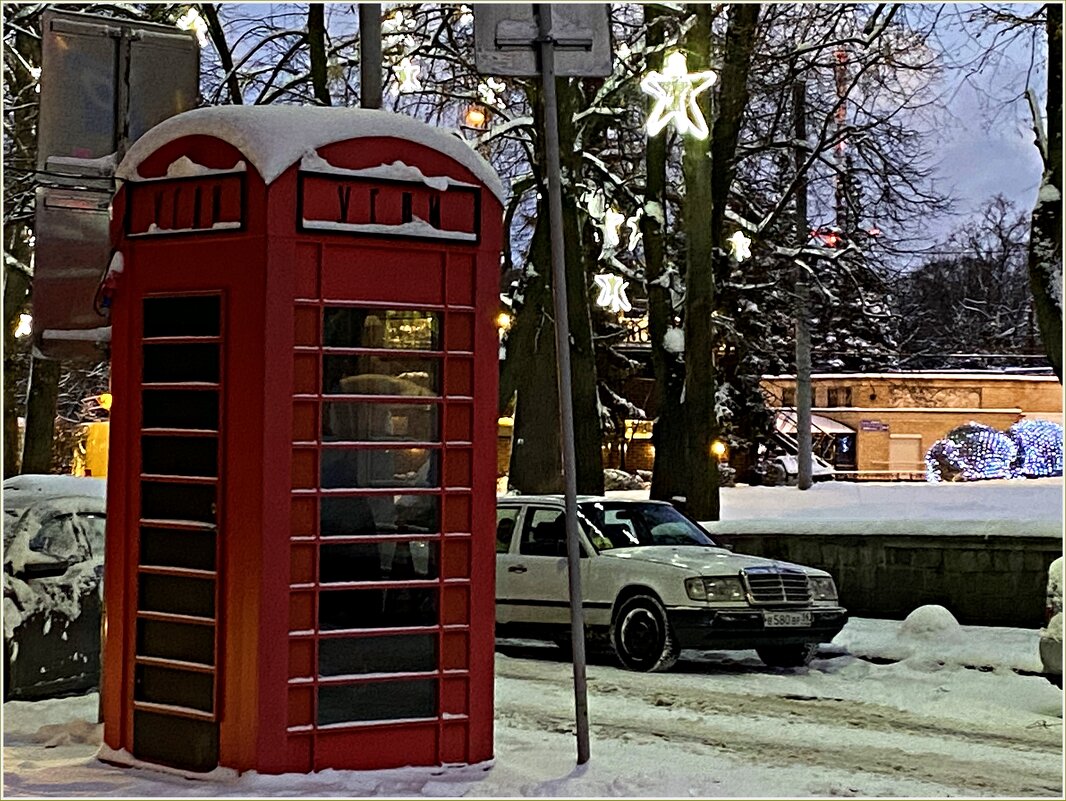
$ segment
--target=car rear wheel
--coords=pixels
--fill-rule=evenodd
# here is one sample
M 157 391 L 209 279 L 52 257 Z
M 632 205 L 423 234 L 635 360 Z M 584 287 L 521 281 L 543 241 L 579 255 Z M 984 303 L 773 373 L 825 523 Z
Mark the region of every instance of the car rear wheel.
M 817 643 L 805 643 L 801 644 L 757 647 L 756 651 L 762 661 L 767 665 L 773 667 L 800 667 L 808 665 L 813 658 L 817 650 Z
M 676 663 L 680 650 L 670 628 L 663 605 L 654 597 L 649 595 L 638 595 L 625 599 L 619 606 L 611 628 L 611 642 L 616 655 L 625 668 L 637 671 L 665 671 Z

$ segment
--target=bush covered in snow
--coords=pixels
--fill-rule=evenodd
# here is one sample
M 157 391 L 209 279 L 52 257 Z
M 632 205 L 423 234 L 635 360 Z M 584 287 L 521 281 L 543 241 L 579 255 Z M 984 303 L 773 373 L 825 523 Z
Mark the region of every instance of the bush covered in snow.
M 990 426 L 974 422 L 955 428 L 944 438 L 934 443 L 926 454 L 926 477 L 929 482 L 954 481 L 966 481 L 1024 477 L 1029 478 L 1063 475 L 1063 428 L 1055 423 L 1038 420 L 1029 420 L 1016 423 L 1005 433 Z

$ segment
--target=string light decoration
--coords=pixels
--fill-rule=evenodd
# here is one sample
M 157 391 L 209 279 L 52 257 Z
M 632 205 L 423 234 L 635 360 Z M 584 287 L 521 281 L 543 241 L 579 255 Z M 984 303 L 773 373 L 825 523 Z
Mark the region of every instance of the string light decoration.
M 1018 455 L 1018 448 L 1010 436 L 990 426 L 972 422 L 953 429 L 945 438 L 934 443 L 926 453 L 926 479 L 931 482 L 954 481 L 966 481 L 1011 478 Z
M 399 93 L 415 92 L 419 91 L 423 88 L 419 78 L 421 71 L 421 66 L 409 57 L 404 56 L 397 65 L 393 67 L 393 71 L 399 83 L 398 89 Z
M 733 258 L 739 263 L 751 257 L 751 239 L 746 236 L 743 232 L 738 230 L 727 240 Z
M 1053 422 L 1041 420 L 1023 420 L 1014 424 L 1008 429 L 1007 434 L 1017 446 L 1018 454 L 1013 473 L 1018 477 L 1035 478 L 1063 475 L 1063 440 L 1064 432 L 1063 427 Z
M 596 301 L 597 305 L 615 313 L 627 312 L 631 310 L 632 306 L 624 292 L 629 283 L 617 275 L 609 274 L 601 274 L 594 277 L 595 282 L 601 289 Z
M 710 135 L 707 123 L 697 103 L 697 96 L 709 89 L 717 82 L 717 74 L 710 70 L 697 73 L 688 73 L 686 57 L 681 51 L 673 51 L 665 57 L 662 72 L 652 70 L 641 80 L 641 89 L 656 101 L 649 115 L 646 125 L 649 136 L 656 136 L 671 122 L 680 135 L 688 134 L 698 139 L 706 139 Z

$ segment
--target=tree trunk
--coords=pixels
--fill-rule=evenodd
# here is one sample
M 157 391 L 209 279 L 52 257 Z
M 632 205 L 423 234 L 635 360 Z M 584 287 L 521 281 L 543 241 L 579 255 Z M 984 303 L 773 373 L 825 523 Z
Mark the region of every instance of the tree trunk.
M 524 302 L 508 338 L 508 350 L 501 383 L 517 392 L 508 485 L 526 494 L 562 492 L 562 484 L 557 376 L 552 315 L 550 230 L 546 187 L 539 202 L 537 222 L 528 258 L 536 274 L 527 278 L 523 288 Z M 602 439 L 596 390 L 596 374 L 588 300 L 588 279 L 581 249 L 577 207 L 573 193 L 564 193 L 563 211 L 566 248 L 567 297 L 571 338 L 571 374 L 577 468 L 577 489 L 580 494 L 603 494 Z M 580 154 L 576 152 L 573 119 L 577 90 L 566 78 L 558 81 L 561 156 L 563 172 L 575 177 L 579 174 Z M 543 111 L 539 96 L 534 101 L 543 130 Z M 544 158 L 539 158 L 534 170 L 543 171 Z
M 682 406 L 687 438 L 688 489 L 686 493 L 688 513 L 700 520 L 717 520 L 720 516 L 717 461 L 710 449 L 717 426 L 715 409 L 716 381 L 714 358 L 715 336 L 715 283 L 713 257 L 715 244 L 709 218 L 713 200 L 711 181 L 710 142 L 688 135 L 685 139 L 683 168 L 685 191 L 683 210 L 686 243 L 685 382 Z M 686 37 L 686 49 L 689 71 L 698 72 L 710 69 L 711 23 L 714 11 L 711 5 L 695 5 L 695 20 Z M 711 94 L 708 90 L 697 97 L 697 102 L 705 118 L 712 121 Z
M 24 473 L 49 473 L 52 465 L 60 365 L 58 361 L 34 357 L 33 361 L 27 400 L 25 432 L 20 471 Z
M 595 258 L 586 263 L 586 249 L 581 246 L 581 229 L 576 191 L 563 192 L 563 216 L 570 343 L 571 380 L 574 423 L 577 493 L 601 496 L 604 490 L 602 425 L 599 412 L 598 382 L 590 307 L 589 273 L 597 269 Z M 559 134 L 562 174 L 571 176 L 570 185 L 575 188 L 582 169 L 582 149 L 577 146 L 573 115 L 580 110 L 581 95 L 577 84 L 567 79 L 557 80 L 559 105 Z
M 1032 214 L 1028 266 L 1034 304 L 1042 342 L 1055 374 L 1061 383 L 1063 379 L 1063 308 L 1062 287 L 1063 266 L 1062 257 L 1062 146 L 1062 68 L 1062 5 L 1053 3 L 1045 5 L 1048 46 L 1048 72 L 1046 118 L 1046 149 L 1042 148 L 1044 168 L 1040 191 Z
M 327 63 L 325 49 L 325 36 L 324 5 L 312 2 L 308 7 L 308 20 L 307 24 L 310 61 L 310 72 L 313 91 L 316 100 L 323 106 L 331 106 L 331 100 L 328 85 Z
M 4 422 L 3 476 L 7 478 L 19 474 L 20 442 L 18 421 L 21 404 L 16 394 L 15 365 L 18 348 L 14 334 L 30 291 L 30 276 L 20 269 L 5 266 L 4 297 Z M 9 249 L 13 251 L 12 236 L 5 236 Z
M 208 34 L 218 54 L 220 63 L 226 75 L 225 80 L 231 103 L 237 105 L 243 104 L 238 78 L 234 69 L 234 64 L 230 48 L 226 40 L 225 33 L 218 16 L 216 4 L 205 3 L 200 5 L 208 26 Z
M 665 500 L 686 494 L 688 471 L 685 466 L 687 456 L 684 422 L 681 405 L 685 366 L 682 354 L 667 350 L 664 345 L 667 331 L 674 323 L 674 312 L 670 288 L 661 284 L 665 266 L 663 232 L 665 220 L 666 160 L 666 135 L 648 138 L 646 148 L 646 178 L 645 211 L 641 218 L 641 226 L 648 300 L 648 327 L 655 384 L 654 388 L 657 416 L 653 425 L 653 441 L 655 457 L 650 496 L 654 499 Z M 663 44 L 664 34 L 662 21 L 652 19 L 651 6 L 645 6 L 646 42 L 649 51 Z M 648 70 L 662 70 L 663 54 L 660 50 L 648 54 Z M 647 105 L 649 111 L 654 102 L 649 98 Z M 663 10 L 660 6 L 655 13 L 662 14 Z

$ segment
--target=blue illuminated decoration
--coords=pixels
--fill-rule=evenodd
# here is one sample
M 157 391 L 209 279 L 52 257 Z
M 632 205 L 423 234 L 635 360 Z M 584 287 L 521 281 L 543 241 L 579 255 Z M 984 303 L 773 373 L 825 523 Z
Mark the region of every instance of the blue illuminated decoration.
M 929 482 L 958 481 L 1010 478 L 1016 475 L 1015 467 L 1019 460 L 1019 449 L 1013 438 L 990 426 L 973 422 L 954 428 L 946 438 L 935 442 L 926 455 L 926 477 Z
M 1016 445 L 1018 454 L 1014 467 L 1014 475 L 1029 478 L 1059 476 L 1063 474 L 1063 427 L 1053 422 L 1041 420 L 1022 420 L 1009 427 L 1007 433 Z

